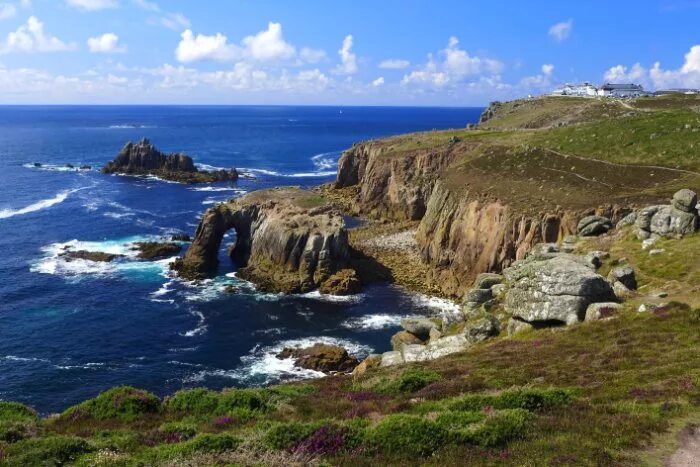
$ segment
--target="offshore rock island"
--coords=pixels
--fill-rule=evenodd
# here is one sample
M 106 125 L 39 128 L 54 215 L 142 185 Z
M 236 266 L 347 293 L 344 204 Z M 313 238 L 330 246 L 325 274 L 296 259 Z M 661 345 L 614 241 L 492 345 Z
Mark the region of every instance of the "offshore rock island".
M 191 157 L 182 153 L 164 154 L 154 147 L 148 139 L 144 138 L 137 143 L 129 142 L 123 147 L 115 159 L 104 166 L 101 171 L 106 174 L 116 174 L 146 176 L 154 176 L 166 180 L 189 184 L 196 183 L 205 183 L 229 181 L 235 181 L 239 178 L 236 169 L 227 170 L 205 171 L 199 170 L 195 165 Z
M 112 389 L 46 420 L 21 404 L 1 403 L 2 456 L 15 466 L 52 458 L 55 464 L 104 465 L 670 465 L 678 452 L 693 451 L 700 417 L 700 242 L 697 192 L 700 187 L 700 96 L 670 95 L 625 100 L 543 97 L 491 104 L 476 127 L 409 134 L 359 143 L 342 153 L 335 182 L 308 191 L 293 187 L 257 191 L 213 206 L 204 213 L 187 252 L 171 266 L 182 279 L 196 281 L 216 276 L 224 234 L 234 230 L 236 239 L 227 251 L 239 275 L 263 292 L 352 294 L 374 282 L 390 282 L 409 289 L 453 299 L 459 303 L 458 312 L 432 316 L 406 316 L 384 351 L 359 361 L 345 349 L 320 342 L 308 347 L 284 347 L 276 356 L 330 377 L 269 387 L 225 390 L 186 389 L 164 398 L 128 386 Z M 175 155 L 162 159 L 147 141 L 127 147 L 109 169 L 188 171 L 192 163 Z M 360 217 L 360 226 L 346 228 L 347 216 Z

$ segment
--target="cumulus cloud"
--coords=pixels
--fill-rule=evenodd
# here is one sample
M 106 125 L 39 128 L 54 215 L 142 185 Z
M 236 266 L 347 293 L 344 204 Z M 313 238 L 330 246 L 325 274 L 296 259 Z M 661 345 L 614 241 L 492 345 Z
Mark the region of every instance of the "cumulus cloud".
M 58 52 L 71 50 L 75 49 L 75 44 L 71 43 L 67 43 L 54 36 L 52 36 L 44 31 L 44 24 L 37 18 L 31 15 L 26 24 L 21 26 L 15 31 L 8 34 L 6 40 L 0 44 L 0 53 L 25 53 L 48 52 Z
M 570 20 L 561 22 L 555 24 L 550 27 L 548 32 L 549 36 L 558 42 L 563 42 L 569 38 L 573 30 L 573 19 L 568 19 Z
M 87 45 L 91 53 L 121 53 L 126 51 L 126 47 L 119 43 L 119 37 L 113 33 L 107 33 L 87 39 Z
M 398 59 L 388 59 L 381 62 L 380 61 L 379 68 L 386 69 L 404 69 L 410 66 L 410 62 L 408 60 Z
M 385 84 L 385 80 L 384 77 L 380 77 L 372 81 L 371 85 L 374 87 L 379 87 Z
M 622 65 L 613 66 L 605 72 L 604 77 L 606 81 L 615 82 L 632 82 L 641 84 L 647 87 L 656 89 L 679 88 L 700 88 L 700 45 L 693 45 L 685 55 L 683 65 L 677 69 L 664 69 L 659 61 L 654 63 L 652 67 L 648 69 L 639 63 L 637 63 L 629 67 Z
M 463 83 L 470 77 L 478 75 L 487 75 L 496 76 L 502 72 L 504 65 L 498 60 L 470 55 L 467 51 L 459 47 L 459 40 L 455 37 L 451 37 L 446 48 L 441 51 L 439 55 L 445 58 L 441 61 L 436 61 L 430 54 L 426 64 L 420 68 L 404 76 L 401 82 L 405 85 L 413 84 L 430 85 L 437 87 L 441 87 Z
M 356 54 L 352 52 L 352 50 L 354 39 L 352 35 L 347 35 L 343 41 L 341 49 L 338 50 L 338 55 L 340 56 L 341 62 L 334 70 L 335 73 L 348 75 L 357 73 L 358 69 L 357 62 L 357 58 Z
M 79 9 L 87 11 L 95 11 L 114 8 L 118 6 L 118 0 L 66 0 L 66 3 L 70 6 Z
M 227 37 L 220 33 L 213 35 L 194 34 L 189 28 L 181 34 L 181 40 L 176 50 L 176 58 L 183 63 L 187 63 L 204 60 L 227 61 L 246 59 L 263 62 L 286 60 L 296 57 L 296 49 L 284 40 L 282 32 L 282 26 L 278 23 L 270 22 L 267 29 L 254 35 L 245 37 L 239 45 L 229 43 Z
M 555 68 L 554 65 L 550 64 L 543 64 L 541 68 L 543 74 L 547 76 L 551 76 Z

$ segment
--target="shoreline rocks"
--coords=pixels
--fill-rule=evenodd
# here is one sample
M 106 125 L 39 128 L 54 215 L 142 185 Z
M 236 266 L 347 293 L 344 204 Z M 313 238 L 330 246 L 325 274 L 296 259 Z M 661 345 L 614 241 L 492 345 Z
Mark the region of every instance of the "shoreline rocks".
M 298 367 L 326 373 L 335 372 L 349 372 L 356 368 L 360 362 L 354 357 L 349 354 L 345 348 L 339 346 L 317 343 L 309 347 L 303 348 L 285 348 L 275 356 L 279 359 L 295 358 L 294 364 Z
M 123 257 L 123 255 L 107 253 L 103 252 L 97 252 L 82 250 L 75 251 L 67 251 L 59 255 L 63 257 L 69 262 L 75 260 L 86 260 L 96 262 L 111 262 L 116 259 Z
M 169 180 L 182 183 L 206 183 L 228 181 L 235 181 L 239 178 L 236 169 L 212 171 L 201 171 L 197 169 L 191 157 L 181 153 L 164 154 L 154 147 L 148 139 L 144 138 L 137 143 L 129 142 L 123 147 L 115 159 L 104 166 L 101 171 L 107 174 L 150 175 Z
M 147 242 L 138 242 L 134 244 L 134 249 L 139 251 L 137 257 L 141 259 L 151 260 L 156 259 L 175 256 L 180 253 L 182 247 L 175 243 Z

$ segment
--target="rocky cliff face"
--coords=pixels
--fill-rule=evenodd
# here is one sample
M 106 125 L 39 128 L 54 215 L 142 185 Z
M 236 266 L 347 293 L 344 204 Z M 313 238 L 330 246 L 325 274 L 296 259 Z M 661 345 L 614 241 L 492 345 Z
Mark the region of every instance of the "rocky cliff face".
M 236 230 L 236 242 L 229 250 L 232 258 L 242 267 L 238 272 L 239 276 L 256 284 L 261 290 L 291 293 L 306 292 L 325 285 L 327 281 L 334 281 L 334 273 L 343 273 L 349 255 L 347 234 L 342 216 L 324 205 L 311 208 L 307 207 L 310 194 L 298 189 L 278 189 L 252 193 L 242 198 L 209 209 L 202 218 L 192 243 L 184 258 L 176 262 L 174 266 L 181 276 L 191 279 L 206 277 L 216 271 L 218 254 L 224 234 L 231 229 Z
M 181 153 L 165 154 L 157 149 L 145 138 L 137 143 L 128 142 L 122 149 L 114 160 L 104 166 L 101 172 L 110 174 L 114 173 L 134 175 L 154 175 L 166 179 L 186 183 L 227 181 L 236 181 L 239 175 L 235 169 L 214 171 L 210 172 L 198 170 L 191 157 Z

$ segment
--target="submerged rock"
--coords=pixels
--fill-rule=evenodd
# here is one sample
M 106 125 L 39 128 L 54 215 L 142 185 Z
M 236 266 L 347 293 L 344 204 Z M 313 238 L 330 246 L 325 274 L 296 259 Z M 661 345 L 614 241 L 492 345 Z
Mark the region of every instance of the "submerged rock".
M 154 147 L 148 139 L 144 138 L 137 143 L 128 142 L 122 149 L 114 160 L 108 163 L 103 167 L 102 172 L 109 174 L 152 175 L 165 179 L 183 183 L 206 183 L 222 181 L 234 181 L 238 179 L 238 174 L 236 170 L 201 171 L 197 169 L 191 157 L 181 153 L 164 154 Z
M 118 258 L 123 257 L 123 255 L 100 252 L 87 251 L 83 250 L 76 251 L 67 251 L 59 256 L 65 257 L 66 261 L 79 260 L 87 260 L 95 262 L 110 262 Z
M 304 348 L 284 348 L 276 357 L 280 359 L 295 358 L 295 365 L 302 368 L 325 372 L 348 372 L 354 369 L 360 363 L 357 359 L 349 355 L 346 349 L 340 346 L 317 343 L 310 347 Z

